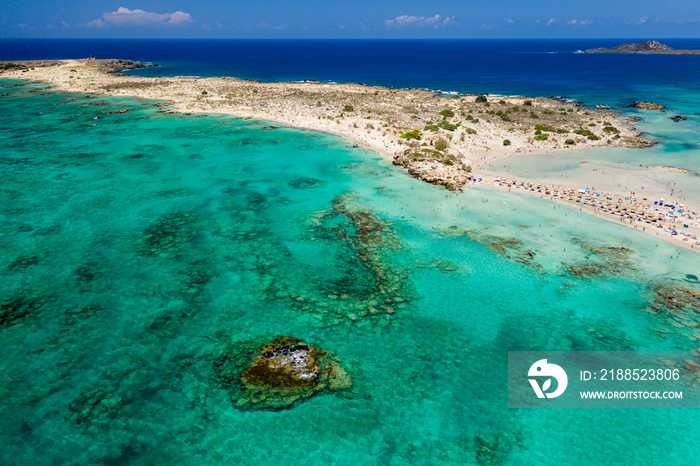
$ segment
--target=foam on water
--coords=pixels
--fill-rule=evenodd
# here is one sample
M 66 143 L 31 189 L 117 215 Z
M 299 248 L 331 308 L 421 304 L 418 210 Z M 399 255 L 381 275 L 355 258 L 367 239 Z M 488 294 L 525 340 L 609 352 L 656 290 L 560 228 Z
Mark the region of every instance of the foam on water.
M 42 86 L 0 80 L 3 152 L 0 156 L 0 300 L 2 304 L 0 394 L 0 456 L 5 464 L 103 463 L 232 464 L 285 464 L 299 458 L 304 464 L 435 464 L 591 462 L 681 463 L 696 454 L 698 414 L 694 411 L 570 410 L 508 410 L 506 392 L 506 362 L 508 350 L 688 350 L 699 347 L 697 328 L 673 326 L 666 317 L 649 312 L 654 283 L 681 284 L 686 274 L 699 275 L 697 257 L 642 234 L 535 197 L 476 188 L 457 194 L 411 179 L 382 158 L 329 135 L 287 129 L 263 130 L 265 123 L 224 116 L 188 116 L 165 114 L 151 102 L 39 91 Z M 237 411 L 214 373 L 213 362 L 235 341 L 290 334 L 333 352 L 353 378 L 352 391 L 317 396 L 284 411 Z M 385 232 L 384 241 L 368 245 L 352 242 L 354 226 L 347 223 L 353 212 L 369 213 Z M 390 305 L 393 312 L 358 312 L 350 301 L 373 302 L 382 278 L 401 299 Z M 600 274 L 576 275 L 579 266 L 599 263 Z M 337 289 L 352 297 L 341 304 Z M 328 214 L 338 204 L 342 215 Z

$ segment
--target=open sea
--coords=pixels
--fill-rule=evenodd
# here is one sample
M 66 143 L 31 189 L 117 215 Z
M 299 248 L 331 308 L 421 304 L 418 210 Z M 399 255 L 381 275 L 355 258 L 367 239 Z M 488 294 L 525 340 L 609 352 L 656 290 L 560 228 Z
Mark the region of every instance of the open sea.
M 173 115 L 153 101 L 64 93 L 42 84 L 0 78 L 0 342 L 0 463 L 9 465 L 98 464 L 188 465 L 617 464 L 696 464 L 700 455 L 699 409 L 508 409 L 507 351 L 685 351 L 700 349 L 699 305 L 670 309 L 659 302 L 658 288 L 699 290 L 700 256 L 642 233 L 532 196 L 477 187 L 455 193 L 415 180 L 383 158 L 332 135 L 285 128 L 267 130 L 269 123 L 220 115 Z M 700 173 L 700 56 L 582 55 L 574 51 L 626 42 L 612 40 L 511 41 L 286 41 L 0 40 L 0 60 L 79 58 L 124 58 L 158 63 L 160 67 L 135 71 L 147 76 L 230 76 L 267 81 L 307 79 L 506 95 L 559 96 L 592 105 L 606 103 L 643 118 L 639 127 L 661 142 L 654 152 L 626 150 L 587 152 L 586 159 L 630 171 L 640 164 L 671 165 Z M 221 376 L 219 362 L 240 342 L 268 340 L 286 334 L 328 351 L 352 377 L 352 389 L 320 394 L 280 411 L 237 409 Z M 670 108 L 663 114 L 624 109 L 635 100 L 652 100 Z M 700 48 L 700 40 L 663 40 L 674 48 Z M 536 176 L 547 160 L 512 167 Z M 689 118 L 676 124 L 667 117 L 677 113 Z

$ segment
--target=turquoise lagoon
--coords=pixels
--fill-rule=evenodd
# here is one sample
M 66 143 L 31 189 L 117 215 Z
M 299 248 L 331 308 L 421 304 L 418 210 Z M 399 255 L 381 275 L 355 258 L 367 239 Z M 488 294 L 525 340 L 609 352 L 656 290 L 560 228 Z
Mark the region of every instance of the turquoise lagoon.
M 700 289 L 686 274 L 700 275 L 699 256 L 635 231 L 535 197 L 478 187 L 455 193 L 414 180 L 375 153 L 351 147 L 341 138 L 309 131 L 264 128 L 270 123 L 218 115 L 177 115 L 149 101 L 61 93 L 33 83 L 0 80 L 1 141 L 0 183 L 0 340 L 3 350 L 0 375 L 0 456 L 3 464 L 402 464 L 686 464 L 698 455 L 698 410 L 516 410 L 507 408 L 506 366 L 508 350 L 691 350 L 700 346 L 698 330 L 649 311 L 657 284 Z M 238 341 L 289 334 L 332 352 L 354 379 L 351 391 L 320 394 L 283 411 L 241 411 L 234 408 L 214 369 L 213 362 Z M 377 274 L 357 258 L 366 251 L 353 242 L 322 232 L 354 231 L 348 217 L 323 215 L 339 204 L 348 212 L 366 212 L 382 225 L 383 240 L 373 246 L 373 266 L 390 275 L 402 299 L 388 312 L 367 312 L 362 305 L 375 299 Z M 600 264 L 596 274 L 575 273 L 590 263 Z

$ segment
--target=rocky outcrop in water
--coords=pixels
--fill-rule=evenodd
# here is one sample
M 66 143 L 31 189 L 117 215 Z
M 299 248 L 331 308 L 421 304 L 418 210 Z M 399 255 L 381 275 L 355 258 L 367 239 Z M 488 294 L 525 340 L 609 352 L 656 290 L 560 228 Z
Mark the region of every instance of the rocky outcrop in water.
M 287 336 L 280 336 L 259 347 L 250 342 L 239 343 L 215 361 L 214 366 L 223 385 L 229 391 L 234 407 L 243 410 L 283 410 L 291 407 L 296 403 L 307 399 L 319 393 L 350 389 L 352 385 L 352 378 L 326 351 L 307 344 L 298 338 Z
M 137 61 L 118 59 L 105 59 L 101 60 L 94 60 L 97 65 L 97 68 L 101 71 L 109 73 L 114 73 L 128 70 L 139 69 L 147 67 L 157 67 L 158 65 L 150 63 L 144 63 Z
M 682 120 L 687 120 L 687 117 L 682 115 L 676 115 L 669 118 L 675 122 L 684 121 Z
M 607 48 L 597 48 L 584 50 L 583 53 L 614 53 L 637 54 L 665 54 L 688 55 L 700 55 L 700 50 L 692 50 L 674 49 L 655 40 L 644 41 L 624 44 L 618 46 Z
M 666 110 L 666 107 L 660 104 L 651 102 L 641 101 L 636 101 L 629 107 L 644 110 L 649 110 L 662 111 Z

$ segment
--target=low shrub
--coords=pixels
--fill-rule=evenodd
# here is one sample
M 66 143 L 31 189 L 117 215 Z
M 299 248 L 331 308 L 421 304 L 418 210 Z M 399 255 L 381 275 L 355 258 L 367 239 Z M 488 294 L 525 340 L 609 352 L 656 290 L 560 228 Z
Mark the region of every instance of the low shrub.
M 438 127 L 444 129 L 448 131 L 453 131 L 455 130 L 457 126 L 453 124 L 451 124 L 446 120 L 442 120 L 438 125 Z
M 475 100 L 475 102 L 480 103 L 484 103 L 488 102 L 488 100 L 486 96 L 482 94 L 483 95 L 478 95 Z
M 511 145 L 511 141 L 507 139 L 503 140 L 503 145 L 505 146 L 509 146 Z
M 620 130 L 612 126 L 606 126 L 602 129 L 605 133 L 618 134 L 620 133 Z
M 422 136 L 420 130 L 416 129 L 411 131 L 404 133 L 400 135 L 400 138 L 407 139 L 412 139 L 421 140 Z
M 443 138 L 439 138 L 434 142 L 434 146 L 436 150 L 443 151 L 447 149 L 449 143 L 448 143 L 447 139 Z
M 535 126 L 535 130 L 543 131 L 548 132 L 556 132 L 556 130 L 555 128 L 540 124 L 536 124 Z
M 567 140 L 563 143 L 566 145 L 574 145 L 577 143 L 572 139 L 565 139 Z
M 452 110 L 448 109 L 443 109 L 439 114 L 444 117 L 452 117 L 454 116 L 454 112 Z
M 587 129 L 580 128 L 573 131 L 576 135 L 577 134 L 588 137 L 593 136 L 594 136 L 594 133 L 591 131 Z
M 543 141 L 548 139 L 548 135 L 543 133 L 543 134 L 536 135 L 534 138 L 534 140 L 539 141 Z
M 343 112 L 354 112 L 354 107 L 351 105 L 345 105 L 343 109 Z

